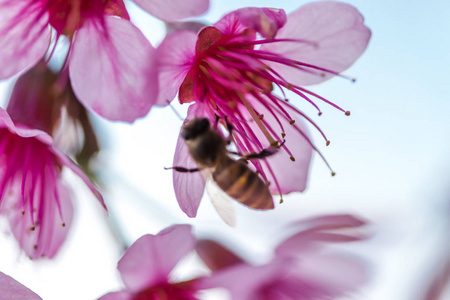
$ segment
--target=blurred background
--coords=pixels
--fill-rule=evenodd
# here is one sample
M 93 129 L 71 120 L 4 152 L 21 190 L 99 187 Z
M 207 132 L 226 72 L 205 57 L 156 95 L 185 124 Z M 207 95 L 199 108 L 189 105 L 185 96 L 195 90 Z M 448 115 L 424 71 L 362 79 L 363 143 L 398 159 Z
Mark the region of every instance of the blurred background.
M 128 245 L 145 233 L 155 233 L 174 223 L 192 223 L 198 238 L 214 237 L 253 262 L 264 262 L 270 255 L 273 245 L 282 239 L 290 222 L 306 217 L 334 213 L 351 213 L 370 221 L 371 239 L 363 243 L 348 245 L 346 249 L 367 260 L 371 266 L 372 280 L 355 298 L 363 300 L 391 299 L 396 300 L 426 299 L 424 293 L 438 270 L 450 257 L 450 179 L 448 172 L 450 165 L 450 93 L 449 89 L 450 67 L 450 3 L 442 0 L 388 0 L 370 1 L 357 0 L 345 2 L 355 5 L 364 16 L 373 35 L 366 52 L 345 74 L 357 78 L 356 84 L 338 77 L 309 89 L 351 111 L 350 118 L 325 104 L 321 106 L 324 112 L 320 118 L 310 106 L 299 100 L 293 102 L 317 122 L 332 142 L 328 148 L 316 132 L 311 129 L 314 140 L 338 175 L 333 178 L 317 154 L 313 159 L 307 190 L 303 194 L 295 193 L 284 198 L 285 202 L 269 212 L 256 212 L 237 205 L 237 227 L 231 228 L 220 219 L 206 196 L 202 201 L 197 218 L 189 219 L 179 208 L 172 188 L 172 173 L 162 168 L 171 166 L 177 137 L 182 122 L 170 108 L 154 108 L 148 116 L 132 124 L 114 123 L 92 116 L 102 148 L 96 161 L 103 194 L 109 209 L 109 218 L 81 182 L 70 173 L 64 174 L 72 182 L 76 197 L 76 214 L 72 230 L 57 257 L 50 261 L 31 261 L 20 252 L 13 237 L 8 234 L 6 221 L 1 219 L 0 252 L 0 270 L 16 279 L 47 300 L 96 299 L 107 292 L 120 289 L 121 283 L 116 265 L 124 250 L 124 245 Z M 202 19 L 213 23 L 228 11 L 245 6 L 264 6 L 282 8 L 289 12 L 308 2 L 304 1 L 211 0 L 210 10 Z M 165 35 L 165 24 L 142 11 L 131 2 L 127 2 L 132 19 L 156 47 Z M 1 96 L 6 99 L 14 79 L 1 83 Z M 175 104 L 175 109 L 183 115 L 188 107 Z

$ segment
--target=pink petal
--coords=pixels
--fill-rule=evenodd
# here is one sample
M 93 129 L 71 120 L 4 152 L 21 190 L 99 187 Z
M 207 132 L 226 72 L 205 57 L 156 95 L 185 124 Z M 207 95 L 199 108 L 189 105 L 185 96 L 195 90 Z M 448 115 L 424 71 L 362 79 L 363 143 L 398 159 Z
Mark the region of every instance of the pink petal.
M 174 99 L 183 81 L 190 69 L 195 57 L 195 47 L 197 36 L 193 31 L 176 31 L 165 38 L 156 51 L 158 75 L 159 85 L 159 93 L 155 105 L 165 106 Z
M 53 142 L 52 138 L 46 133 L 40 130 L 35 129 L 31 129 L 27 127 L 20 124 L 14 124 L 6 111 L 0 108 L 0 128 L 7 128 L 10 132 L 18 135 L 25 138 L 30 138 L 32 137 L 37 139 L 41 142 L 47 145 L 51 146 Z M 55 148 L 49 146 L 49 151 L 51 151 L 56 157 L 60 164 L 68 167 L 85 182 L 88 187 L 97 198 L 105 209 L 106 209 L 103 199 L 101 195 L 97 189 L 89 179 L 84 173 L 72 160 Z
M 191 17 L 197 16 L 203 14 L 208 9 L 209 5 L 209 0 L 167 0 L 163 1 L 159 0 L 134 0 L 134 2 L 140 6 L 152 15 L 164 21 L 168 21 L 169 22 Z
M 56 184 L 58 193 L 59 205 L 53 195 L 45 194 L 46 199 L 39 201 L 35 201 L 37 206 L 32 208 L 38 212 L 42 211 L 41 223 L 36 225 L 32 223 L 28 213 L 29 207 L 25 209 L 25 214 L 22 214 L 22 208 L 20 200 L 18 201 L 16 197 L 10 199 L 6 198 L 6 208 L 5 212 L 9 219 L 11 230 L 18 241 L 20 246 L 31 259 L 38 259 L 42 257 L 51 258 L 55 256 L 65 239 L 72 222 L 73 216 L 73 209 L 70 191 L 58 181 L 46 184 Z M 35 197 L 42 196 L 39 188 L 35 193 Z M 35 230 L 29 230 L 35 226 Z M 62 210 L 60 215 L 59 207 Z M 52 191 L 52 188 L 47 189 Z
M 95 18 L 87 19 L 76 35 L 70 59 L 69 67 L 71 82 L 75 93 L 83 104 L 107 119 L 131 122 L 147 114 L 154 102 L 157 94 L 157 80 L 154 68 L 154 49 L 140 31 L 133 25 L 129 21 L 106 15 L 103 22 Z
M 282 194 L 287 194 L 293 192 L 301 192 L 305 190 L 308 176 L 308 172 L 313 149 L 307 139 L 309 133 L 301 119 L 297 115 L 295 111 L 286 107 L 286 110 L 295 122 L 292 126 L 282 115 L 277 115 L 284 129 L 285 137 L 285 145 L 290 152 L 290 154 L 283 149 L 278 150 L 278 153 L 271 156 L 266 159 L 272 171 L 271 173 L 268 167 L 263 163 L 263 168 L 270 184 L 269 188 L 272 194 L 279 194 L 280 192 L 276 183 L 277 181 Z M 271 126 L 279 135 L 281 130 L 273 115 L 254 98 L 249 98 L 251 104 L 259 114 L 263 114 L 265 122 Z M 269 143 L 248 112 L 247 115 L 248 124 L 253 130 L 259 140 L 263 142 L 263 147 L 269 147 Z M 291 154 L 295 161 L 290 160 Z
M 192 218 L 196 216 L 199 204 L 205 189 L 205 179 L 202 177 L 201 172 L 189 173 L 185 173 L 173 171 L 173 181 L 175 193 L 178 203 L 183 212 L 185 212 L 188 216 Z M 191 156 L 184 140 L 181 136 L 181 130 L 178 138 L 174 156 L 173 166 L 178 166 L 186 168 L 197 168 L 198 166 Z M 201 106 L 194 104 L 189 107 L 187 117 L 188 120 L 202 115 Z
M 199 283 L 199 288 L 209 289 L 208 288 L 222 287 L 226 288 L 231 294 L 231 299 L 247 300 L 264 299 L 268 299 L 272 300 L 272 298 L 268 298 L 264 292 L 266 287 L 269 288 L 282 274 L 284 265 L 271 263 L 263 266 L 253 266 L 245 264 L 236 265 L 213 273 L 211 277 L 202 279 Z
M 301 257 L 299 261 L 300 263 L 298 267 L 293 269 L 295 271 L 297 278 L 309 281 L 321 289 L 323 294 L 328 296 L 328 298 L 333 299 L 337 297 L 345 295 L 359 288 L 369 280 L 370 272 L 367 263 L 358 258 L 350 255 L 324 254 L 311 253 Z
M 99 298 L 98 300 L 132 300 L 134 295 L 126 291 L 120 291 L 118 292 L 112 292 L 105 295 Z
M 5 274 L 0 272 L 0 291 L 1 299 L 8 300 L 43 300 L 39 296 L 26 287 L 15 280 L 11 277 Z
M 234 11 L 226 15 L 213 26 L 225 34 L 238 34 L 245 29 L 251 28 L 262 35 L 263 37 L 272 38 L 277 34 L 278 29 L 282 27 L 286 22 L 286 15 L 285 11 L 281 9 L 269 8 L 245 7 Z
M 364 226 L 366 222 L 358 218 L 351 215 L 329 215 L 325 216 L 316 217 L 304 220 L 295 224 L 302 226 L 302 230 L 295 234 L 278 245 L 275 252 L 280 256 L 299 256 L 306 251 L 318 246 L 318 243 L 337 243 L 357 241 L 367 237 L 354 230 L 360 227 Z M 337 230 L 348 229 L 344 233 Z
M 42 13 L 41 5 L 33 1 L 13 1 L 2 0 L 0 3 L 0 45 L 0 79 L 5 79 L 36 64 L 45 54 L 50 44 L 50 29 L 48 26 L 48 17 L 47 13 Z
M 137 240 L 133 245 L 129 247 L 117 265 L 126 286 L 131 292 L 136 292 L 148 287 L 162 283 L 167 282 L 169 274 L 178 262 L 181 259 L 194 249 L 195 245 L 195 238 L 191 232 L 191 227 L 188 225 L 174 225 L 162 231 L 155 236 L 151 235 L 145 235 Z
M 277 38 L 298 39 L 309 41 L 318 45 L 312 45 L 307 43 L 289 42 L 282 42 L 263 45 L 260 50 L 275 52 L 291 59 L 328 69 L 337 72 L 341 72 L 350 67 L 364 51 L 372 34 L 364 24 L 364 17 L 352 6 L 344 3 L 331 1 L 325 1 L 306 4 L 288 15 L 288 20 L 286 24 L 277 34 Z M 274 63 L 270 65 L 289 82 L 299 85 L 317 84 L 334 76 L 318 70 L 315 74 L 300 71 L 292 67 Z
M 57 158 L 61 165 L 68 167 L 73 172 L 84 181 L 87 186 L 100 202 L 101 205 L 106 209 L 107 209 L 102 196 L 98 190 L 95 186 L 79 167 L 69 158 L 58 150 L 54 148 L 50 149 Z
M 311 230 L 326 230 L 348 228 L 354 228 L 363 226 L 368 223 L 360 218 L 359 218 L 349 214 L 337 214 L 335 215 L 328 215 L 303 219 L 297 222 L 296 221 L 296 225 L 300 225 Z
M 36 129 L 32 129 L 24 125 L 20 124 L 14 124 L 9 115 L 5 110 L 0 107 L 0 128 L 7 128 L 10 132 L 18 135 L 25 138 L 32 137 L 37 139 L 43 143 L 50 146 L 53 142 L 52 138 L 46 133 L 40 130 Z
M 203 261 L 212 271 L 216 271 L 222 269 L 235 265 L 240 264 L 245 262 L 241 258 L 218 242 L 211 240 L 197 240 L 196 251 L 199 256 Z

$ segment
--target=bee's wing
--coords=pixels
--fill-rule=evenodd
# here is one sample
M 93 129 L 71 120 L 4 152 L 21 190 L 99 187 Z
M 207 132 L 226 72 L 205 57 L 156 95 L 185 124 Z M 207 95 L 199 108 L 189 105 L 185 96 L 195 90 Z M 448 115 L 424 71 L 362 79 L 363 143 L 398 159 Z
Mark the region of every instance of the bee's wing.
M 216 210 L 221 218 L 222 218 L 224 222 L 231 226 L 235 226 L 236 223 L 235 218 L 235 213 L 233 203 L 234 199 L 229 196 L 216 184 L 211 176 L 209 176 L 206 181 L 206 189 Z

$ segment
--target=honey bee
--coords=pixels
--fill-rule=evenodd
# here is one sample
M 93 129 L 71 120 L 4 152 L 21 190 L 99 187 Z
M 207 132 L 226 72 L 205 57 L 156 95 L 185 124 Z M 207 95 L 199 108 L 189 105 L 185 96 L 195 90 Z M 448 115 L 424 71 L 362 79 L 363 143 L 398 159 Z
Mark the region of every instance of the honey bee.
M 191 156 L 198 166 L 198 169 L 188 169 L 181 167 L 174 166 L 173 169 L 180 172 L 193 172 L 205 170 L 210 170 L 213 180 L 218 187 L 230 197 L 251 208 L 261 210 L 273 209 L 274 205 L 272 197 L 267 185 L 259 176 L 256 172 L 252 171 L 246 164 L 245 159 L 253 159 L 266 157 L 276 152 L 272 150 L 264 150 L 260 153 L 243 156 L 243 159 L 237 160 L 230 157 L 230 153 L 227 149 L 227 140 L 221 134 L 211 127 L 208 119 L 198 117 L 186 123 L 181 131 L 181 135 L 188 147 Z M 210 197 L 214 204 L 214 197 Z M 211 193 L 207 185 L 208 192 Z

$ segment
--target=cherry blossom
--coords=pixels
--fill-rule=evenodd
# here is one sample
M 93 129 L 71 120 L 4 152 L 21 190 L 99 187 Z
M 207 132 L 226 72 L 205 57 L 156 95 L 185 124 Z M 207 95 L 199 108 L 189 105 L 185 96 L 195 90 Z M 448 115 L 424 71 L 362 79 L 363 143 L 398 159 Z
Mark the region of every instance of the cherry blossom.
M 157 103 L 164 106 L 178 94 L 179 103 L 191 103 L 188 113 L 187 120 L 200 116 L 210 119 L 213 124 L 231 125 L 234 144 L 240 153 L 257 153 L 270 146 L 281 148 L 278 153 L 266 159 L 251 161 L 252 166 L 270 186 L 271 193 L 280 195 L 305 190 L 312 149 L 318 151 L 312 142 L 303 121 L 309 122 L 321 132 L 328 146 L 329 142 L 325 135 L 313 121 L 287 99 L 287 91 L 321 111 L 314 99 L 324 102 L 349 115 L 351 113 L 302 86 L 319 83 L 336 75 L 346 77 L 339 73 L 348 68 L 364 51 L 372 34 L 365 25 L 363 17 L 353 6 L 344 3 L 327 1 L 307 4 L 287 15 L 282 9 L 248 7 L 233 11 L 211 26 L 203 28 L 197 35 L 191 31 L 181 30 L 168 35 L 157 50 L 160 88 Z M 199 176 L 194 177 L 190 174 L 174 174 L 174 187 L 180 207 L 189 217 L 195 217 L 205 184 Z M 190 167 L 192 163 L 180 136 L 175 154 L 174 165 Z M 282 96 L 276 94 L 275 89 L 279 90 Z
M 20 123 L 15 123 L 4 110 L 0 109 L 0 155 L 1 160 L 0 175 L 0 213 L 8 217 L 12 232 L 18 241 L 20 246 L 29 257 L 33 259 L 42 257 L 53 258 L 64 241 L 72 221 L 73 214 L 72 197 L 71 192 L 61 178 L 61 172 L 64 167 L 68 168 L 81 178 L 104 207 L 103 199 L 95 187 L 81 170 L 67 157 L 52 145 L 52 138 L 46 133 L 40 130 L 31 128 Z

